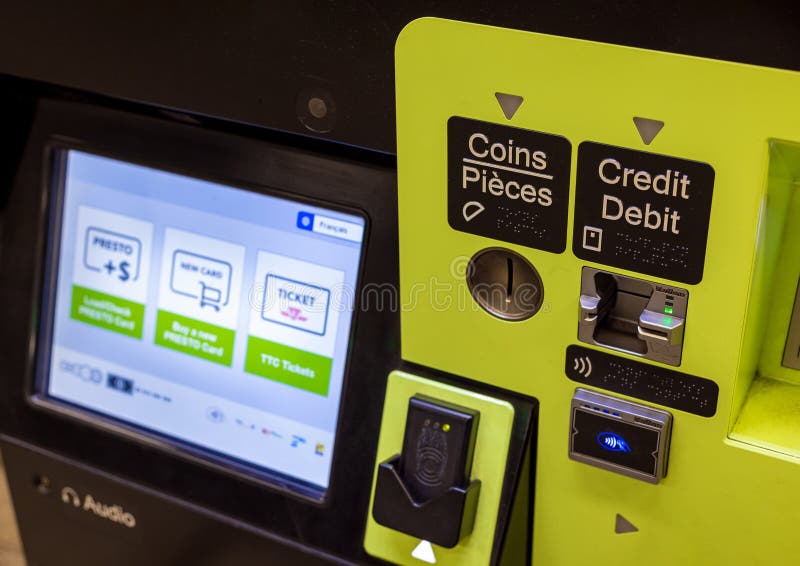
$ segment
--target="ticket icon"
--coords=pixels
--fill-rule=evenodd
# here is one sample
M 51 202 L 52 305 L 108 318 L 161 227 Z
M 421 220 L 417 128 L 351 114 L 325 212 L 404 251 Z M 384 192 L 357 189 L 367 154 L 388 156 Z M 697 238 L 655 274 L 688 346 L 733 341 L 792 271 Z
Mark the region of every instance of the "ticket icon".
M 266 276 L 265 290 L 261 316 L 266 320 L 322 336 L 326 331 L 330 301 L 330 290 L 319 286 L 283 277 L 271 273 Z

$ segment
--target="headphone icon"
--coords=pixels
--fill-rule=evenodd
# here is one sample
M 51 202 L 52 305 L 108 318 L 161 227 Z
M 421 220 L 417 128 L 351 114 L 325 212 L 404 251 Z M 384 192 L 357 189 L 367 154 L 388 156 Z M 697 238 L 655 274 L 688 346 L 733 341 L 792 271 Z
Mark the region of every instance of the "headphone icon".
M 61 491 L 61 498 L 62 502 L 66 504 L 70 504 L 77 508 L 81 506 L 81 502 L 80 498 L 78 494 L 73 488 L 69 487 L 64 487 Z

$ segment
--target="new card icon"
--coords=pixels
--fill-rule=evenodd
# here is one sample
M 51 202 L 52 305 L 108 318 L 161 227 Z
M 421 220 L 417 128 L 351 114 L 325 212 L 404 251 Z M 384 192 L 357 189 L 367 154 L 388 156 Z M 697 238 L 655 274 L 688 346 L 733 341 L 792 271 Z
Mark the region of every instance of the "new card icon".
M 229 303 L 232 272 L 232 265 L 225 261 L 204 256 L 184 250 L 175 250 L 173 254 L 170 282 L 170 288 L 176 293 L 198 300 L 201 309 L 205 307 L 218 311 Z

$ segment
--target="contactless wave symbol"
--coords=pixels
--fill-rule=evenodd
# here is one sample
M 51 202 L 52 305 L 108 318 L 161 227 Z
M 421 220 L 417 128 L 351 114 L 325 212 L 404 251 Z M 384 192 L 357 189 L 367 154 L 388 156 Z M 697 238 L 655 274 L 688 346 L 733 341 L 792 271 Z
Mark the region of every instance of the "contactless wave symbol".
M 416 464 L 415 477 L 424 485 L 432 487 L 441 485 L 447 462 L 447 438 L 443 431 L 424 426 L 417 440 L 416 453 Z
M 577 373 L 586 378 L 590 376 L 592 372 L 592 364 L 588 355 L 584 357 L 578 357 L 574 358 L 574 364 L 573 368 Z
M 611 452 L 619 452 L 630 453 L 631 449 L 630 447 L 623 437 L 613 432 L 602 432 L 597 435 L 597 443 L 604 449 Z

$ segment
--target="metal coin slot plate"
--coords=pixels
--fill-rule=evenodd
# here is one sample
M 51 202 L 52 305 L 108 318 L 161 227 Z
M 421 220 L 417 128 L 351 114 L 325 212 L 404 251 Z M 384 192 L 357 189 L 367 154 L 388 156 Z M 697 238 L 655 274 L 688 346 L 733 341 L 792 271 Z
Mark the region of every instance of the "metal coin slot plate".
M 544 291 L 542 281 L 537 271 L 529 261 L 513 251 L 501 248 L 489 248 L 477 252 L 470 260 L 467 271 L 467 282 L 469 290 L 474 300 L 491 315 L 509 321 L 520 321 L 530 318 L 538 312 L 542 304 Z
M 681 361 L 688 296 L 686 290 L 591 268 L 585 266 L 582 271 L 578 339 L 583 342 L 605 347 L 675 366 L 680 365 Z

